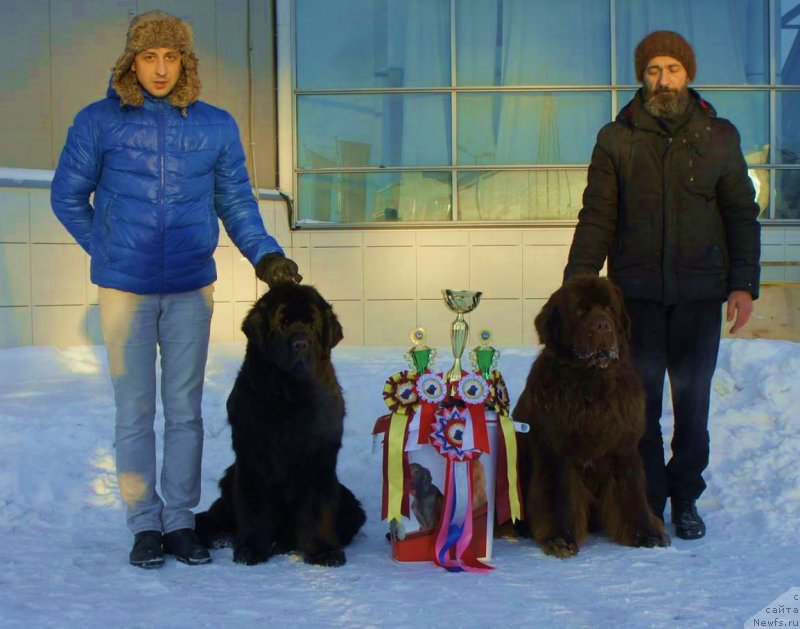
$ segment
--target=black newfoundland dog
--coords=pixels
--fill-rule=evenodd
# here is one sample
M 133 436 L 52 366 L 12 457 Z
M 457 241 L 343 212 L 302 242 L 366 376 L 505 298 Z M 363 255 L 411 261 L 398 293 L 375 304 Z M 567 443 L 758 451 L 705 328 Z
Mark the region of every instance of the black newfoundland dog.
M 307 563 L 339 567 L 347 561 L 343 550 L 365 522 L 365 513 L 351 491 L 337 480 L 336 465 L 342 438 L 345 411 L 342 393 L 330 357 L 331 350 L 343 337 L 342 329 L 331 307 L 313 287 L 284 283 L 272 288 L 256 302 L 241 325 L 248 340 L 244 361 L 227 402 L 235 460 L 218 483 L 222 494 L 206 512 L 196 515 L 196 534 L 208 548 L 233 544 L 233 561 L 250 565 L 267 561 L 272 555 L 297 550 Z
M 620 291 L 610 280 L 584 275 L 573 277 L 552 295 L 534 321 L 543 349 L 535 361 L 513 414 L 515 420 L 531 424 L 529 434 L 518 434 L 519 464 L 527 531 L 549 555 L 565 558 L 575 555 L 590 529 L 603 528 L 608 536 L 617 543 L 632 546 L 665 546 L 671 543 L 661 520 L 652 514 L 647 502 L 643 467 L 637 447 L 644 430 L 644 392 L 628 356 L 629 323 Z

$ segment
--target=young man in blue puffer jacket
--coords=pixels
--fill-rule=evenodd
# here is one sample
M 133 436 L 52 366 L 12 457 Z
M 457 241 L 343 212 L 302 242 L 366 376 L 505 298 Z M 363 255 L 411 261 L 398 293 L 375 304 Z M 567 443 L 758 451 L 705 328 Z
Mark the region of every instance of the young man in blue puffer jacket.
M 270 285 L 282 281 L 302 281 L 295 262 L 285 257 L 279 244 L 266 232 L 250 184 L 236 122 L 227 112 L 199 101 L 200 83 L 191 27 L 178 18 L 156 10 L 134 17 L 128 30 L 125 51 L 116 63 L 107 97 L 79 111 L 69 132 L 52 184 L 51 203 L 56 216 L 91 258 L 91 280 L 99 286 L 99 310 L 116 402 L 115 443 L 118 482 L 127 507 L 127 523 L 135 538 L 129 561 L 135 566 L 150 568 L 162 566 L 165 552 L 190 565 L 210 562 L 210 555 L 195 537 L 193 509 L 199 502 L 203 434 L 201 404 L 216 275 L 213 256 L 219 237 L 218 216 L 235 245 L 255 267 L 257 276 Z M 161 391 L 165 421 L 161 495 L 156 492 L 155 419 L 157 347 L 161 355 L 162 381 Z

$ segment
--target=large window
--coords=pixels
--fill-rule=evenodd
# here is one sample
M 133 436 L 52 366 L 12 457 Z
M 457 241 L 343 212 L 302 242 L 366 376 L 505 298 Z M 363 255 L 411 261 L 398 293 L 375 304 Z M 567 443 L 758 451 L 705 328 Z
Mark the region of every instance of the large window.
M 372 223 L 417 223 L 574 221 L 579 213 L 588 164 L 597 133 L 636 92 L 632 51 L 643 36 L 654 29 L 680 31 L 694 46 L 699 69 L 693 86 L 739 129 L 764 220 L 800 220 L 800 0 L 382 0 L 280 0 L 291 7 L 293 27 L 279 35 L 294 38 L 292 94 L 296 223 L 303 226 Z

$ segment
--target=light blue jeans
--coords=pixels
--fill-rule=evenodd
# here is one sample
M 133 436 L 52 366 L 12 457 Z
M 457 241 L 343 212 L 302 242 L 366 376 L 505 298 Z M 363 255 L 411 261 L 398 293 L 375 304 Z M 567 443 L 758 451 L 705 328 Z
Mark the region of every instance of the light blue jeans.
M 168 532 L 183 528 L 194 528 L 194 509 L 200 500 L 200 476 L 203 440 L 201 403 L 213 308 L 213 284 L 198 290 L 184 293 L 157 295 L 139 295 L 109 288 L 99 287 L 100 316 L 116 403 L 115 440 L 117 477 L 121 495 L 127 507 L 127 525 L 133 533 L 148 530 Z M 156 487 L 156 443 L 154 427 L 156 408 L 156 368 L 157 348 L 161 359 L 161 393 L 165 422 L 160 490 L 160 497 Z

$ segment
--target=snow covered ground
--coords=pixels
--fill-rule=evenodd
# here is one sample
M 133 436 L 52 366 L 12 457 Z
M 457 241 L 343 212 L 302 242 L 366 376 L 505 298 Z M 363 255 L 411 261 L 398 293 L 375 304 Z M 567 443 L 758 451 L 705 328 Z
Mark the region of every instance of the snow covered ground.
M 385 411 L 381 395 L 384 378 L 403 367 L 402 348 L 338 348 L 333 356 L 349 404 L 344 446 L 339 459 L 340 477 L 364 503 L 369 522 L 347 552 L 348 564 L 340 569 L 313 568 L 293 556 L 281 556 L 255 568 L 233 564 L 231 549 L 215 550 L 210 566 L 188 567 L 169 558 L 162 570 L 146 571 L 127 565 L 130 540 L 116 487 L 113 452 L 113 405 L 103 347 L 0 349 L 0 627 L 260 627 L 264 626 L 569 627 L 726 627 L 759 626 L 747 621 L 781 595 L 800 582 L 800 343 L 757 340 L 723 340 L 714 387 L 711 423 L 712 460 L 705 476 L 709 487 L 698 504 L 710 531 L 704 539 L 692 542 L 675 539 L 669 549 L 632 549 L 614 545 L 602 537 L 591 538 L 576 558 L 564 561 L 547 557 L 530 540 L 496 540 L 494 551 L 496 570 L 487 575 L 448 573 L 428 563 L 402 564 L 392 561 L 380 515 L 380 454 L 371 452 L 373 420 Z M 241 344 L 212 346 L 204 401 L 205 433 L 202 509 L 217 496 L 216 480 L 233 458 L 224 404 L 244 351 Z M 537 349 L 505 348 L 499 364 L 515 402 Z M 800 627 L 800 615 L 770 616 L 781 619 Z M 440 350 L 439 367 L 449 366 L 449 350 Z M 672 416 L 666 409 L 663 426 L 669 439 Z

